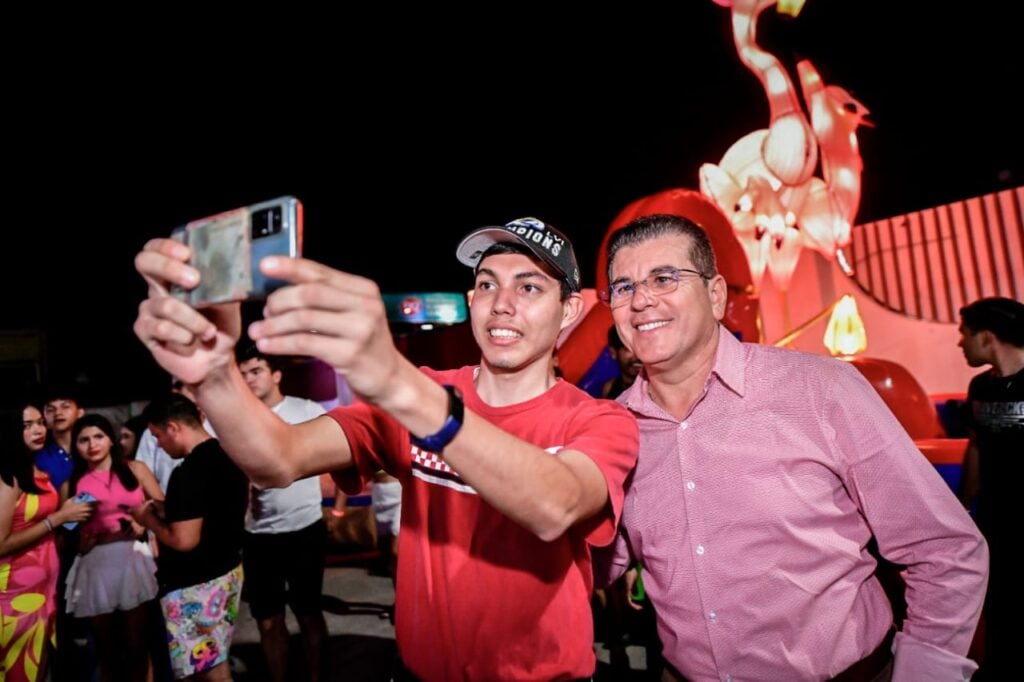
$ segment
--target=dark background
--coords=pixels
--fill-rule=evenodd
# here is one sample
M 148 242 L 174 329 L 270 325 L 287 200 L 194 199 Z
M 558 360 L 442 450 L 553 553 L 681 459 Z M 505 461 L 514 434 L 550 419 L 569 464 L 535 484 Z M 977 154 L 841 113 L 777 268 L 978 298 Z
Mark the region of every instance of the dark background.
M 59 26 L 10 24 L 8 31 L 27 30 L 42 41 L 11 56 L 6 143 L 8 206 L 1 329 L 43 331 L 47 377 L 88 380 L 95 403 L 147 398 L 167 381 L 130 331 L 144 288 L 131 259 L 146 241 L 190 219 L 288 193 L 305 202 L 307 256 L 378 280 L 385 291 L 463 290 L 470 279 L 452 253 L 463 232 L 532 214 L 563 228 L 576 242 L 585 285 L 592 284 L 597 247 L 610 221 L 631 200 L 669 187 L 696 187 L 699 164 L 717 161 L 737 138 L 768 123 L 768 106 L 757 78 L 740 63 L 733 47 L 728 11 L 708 1 L 685 0 L 668 9 L 641 4 L 567 7 L 502 4 L 464 8 L 380 6 L 338 16 L 285 15 L 267 10 L 225 20 L 209 17 L 61 16 Z M 810 0 L 795 21 L 766 11 L 760 22 L 760 42 L 791 68 L 799 58 L 811 58 L 827 82 L 843 86 L 868 107 L 876 127 L 859 129 L 865 168 L 859 223 L 1022 184 L 1024 161 L 1019 100 L 1024 79 L 1019 35 L 1024 13 L 1015 3 L 939 6 L 934 3 L 869 3 L 850 0 Z

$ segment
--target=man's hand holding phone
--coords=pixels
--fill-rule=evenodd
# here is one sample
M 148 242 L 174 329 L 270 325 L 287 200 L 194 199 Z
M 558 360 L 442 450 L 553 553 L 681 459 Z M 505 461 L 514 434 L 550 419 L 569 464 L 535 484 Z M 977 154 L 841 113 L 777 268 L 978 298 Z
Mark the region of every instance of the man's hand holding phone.
M 394 345 L 388 325 L 386 310 L 377 284 L 366 278 L 336 270 L 307 259 L 269 258 L 262 263 L 264 273 L 292 284 L 272 294 L 267 301 L 263 319 L 249 326 L 249 335 L 264 353 L 309 355 L 324 361 L 345 377 L 350 387 L 363 399 L 378 404 L 382 395 L 399 393 L 397 379 L 402 369 L 411 369 L 414 377 L 422 377 L 418 370 L 404 359 Z
M 301 202 L 291 196 L 277 199 L 195 221 L 175 230 L 172 239 L 152 239 L 135 258 L 136 269 L 148 283 L 149 295 L 140 308 L 133 330 L 163 368 L 186 383 L 200 383 L 214 371 L 230 366 L 234 346 L 242 331 L 238 300 L 261 298 L 284 282 L 266 278 L 259 270 L 258 260 L 270 254 L 297 255 L 301 248 L 302 218 Z
M 240 334 L 241 319 L 239 303 L 228 303 L 204 308 L 202 313 L 170 293 L 170 286 L 194 287 L 199 281 L 199 271 L 187 264 L 192 252 L 189 247 L 170 239 L 153 239 L 135 258 L 136 269 L 148 283 L 148 296 L 141 305 L 133 328 L 136 335 L 150 351 L 158 364 L 171 374 L 190 384 L 202 382 L 211 372 L 230 365 L 233 349 Z

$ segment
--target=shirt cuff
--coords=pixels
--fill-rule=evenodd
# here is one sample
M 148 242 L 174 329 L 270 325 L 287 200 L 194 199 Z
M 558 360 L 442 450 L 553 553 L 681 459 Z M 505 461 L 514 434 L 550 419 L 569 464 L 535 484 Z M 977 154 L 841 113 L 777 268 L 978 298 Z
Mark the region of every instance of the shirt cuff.
M 978 668 L 978 664 L 972 660 L 917 639 L 902 632 L 897 632 L 893 644 L 894 664 L 892 682 L 916 682 L 924 680 L 967 682 Z

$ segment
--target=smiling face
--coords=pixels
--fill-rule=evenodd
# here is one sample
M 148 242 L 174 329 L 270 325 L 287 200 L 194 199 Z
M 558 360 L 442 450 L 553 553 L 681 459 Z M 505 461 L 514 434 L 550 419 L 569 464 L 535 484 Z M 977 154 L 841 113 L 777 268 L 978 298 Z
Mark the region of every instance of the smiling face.
M 107 434 L 96 426 L 87 426 L 80 431 L 75 442 L 75 446 L 79 455 L 88 465 L 90 469 L 109 463 L 113 442 Z
M 23 440 L 26 447 L 30 452 L 35 453 L 41 451 L 45 445 L 47 430 L 44 417 L 40 410 L 33 406 L 26 406 L 23 410 L 22 416 L 23 432 Z
M 560 282 L 527 256 L 515 252 L 488 256 L 478 266 L 470 314 L 473 333 L 482 353 L 483 363 L 492 370 L 503 373 L 521 370 L 539 361 L 548 366 L 559 332 L 575 320 L 581 309 L 579 294 L 573 294 L 561 302 Z
M 698 275 L 683 273 L 675 290 L 661 295 L 654 294 L 643 284 L 638 285 L 632 299 L 626 304 L 613 309 L 612 313 L 620 337 L 649 371 L 671 370 L 683 364 L 698 351 L 713 341 L 718 332 L 718 324 L 725 312 L 726 288 L 724 280 L 719 274 L 706 281 Z M 697 269 L 690 256 L 690 236 L 670 234 L 618 249 L 611 266 L 611 282 L 638 282 L 671 268 Z

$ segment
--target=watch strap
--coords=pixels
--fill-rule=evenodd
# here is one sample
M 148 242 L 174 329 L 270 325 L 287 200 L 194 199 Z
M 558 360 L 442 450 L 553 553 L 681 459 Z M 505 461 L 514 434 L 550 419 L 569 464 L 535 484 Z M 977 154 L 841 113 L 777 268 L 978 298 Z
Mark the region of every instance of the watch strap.
M 442 385 L 448 394 L 448 414 L 444 423 L 436 433 L 419 438 L 410 434 L 412 444 L 423 450 L 439 454 L 454 438 L 462 427 L 464 416 L 464 405 L 461 395 L 454 385 Z

